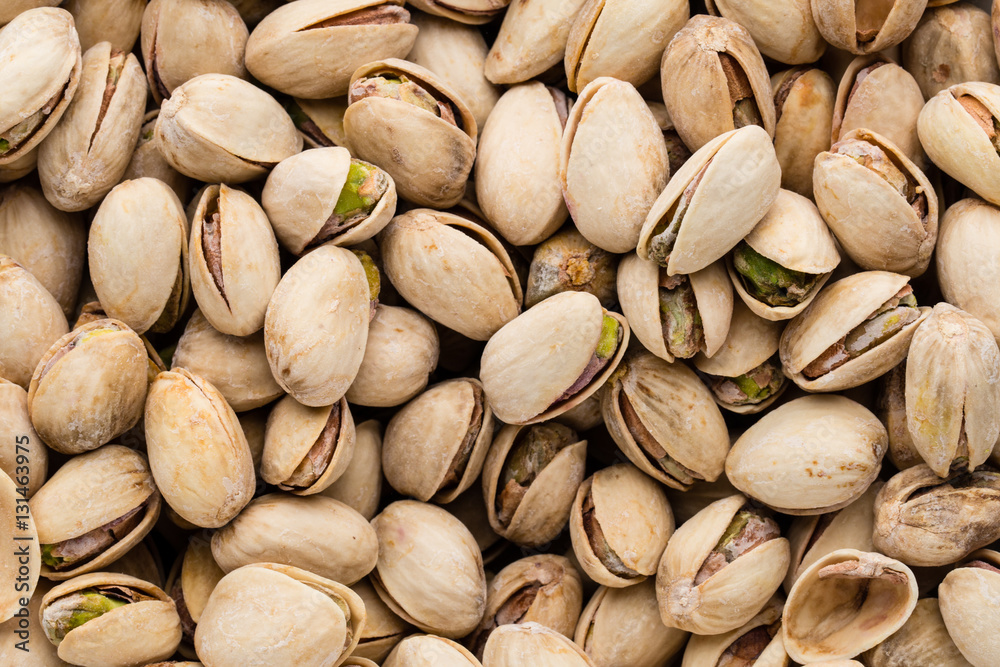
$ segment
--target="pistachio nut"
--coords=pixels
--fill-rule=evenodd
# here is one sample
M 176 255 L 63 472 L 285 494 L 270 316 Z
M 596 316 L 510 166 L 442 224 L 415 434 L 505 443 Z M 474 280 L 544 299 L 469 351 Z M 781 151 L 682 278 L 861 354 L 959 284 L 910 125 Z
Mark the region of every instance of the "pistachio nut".
M 272 409 L 268 418 L 260 474 L 265 481 L 283 490 L 301 496 L 316 494 L 327 488 L 343 474 L 352 458 L 355 442 L 355 427 L 349 406 L 345 397 L 326 407 L 311 407 L 301 404 L 292 396 L 285 396 Z
M 281 277 L 281 271 L 278 247 L 273 230 L 261 206 L 248 194 L 222 184 L 209 186 L 203 190 L 192 221 L 188 256 L 192 291 L 205 318 L 221 333 L 237 336 L 248 336 L 263 328 L 268 302 Z
M 877 553 L 842 548 L 818 560 L 803 573 L 792 588 L 782 614 L 782 631 L 785 650 L 795 662 L 806 663 L 847 659 L 875 646 L 901 628 L 915 608 L 918 598 L 917 583 L 912 571 L 902 563 Z
M 427 632 L 453 639 L 465 636 L 476 628 L 485 610 L 487 589 L 481 554 L 475 539 L 461 521 L 440 507 L 410 500 L 401 500 L 388 505 L 372 522 L 379 540 L 379 561 L 371 577 L 379 596 L 389 608 L 404 620 Z
M 646 215 L 669 178 L 669 158 L 665 141 L 658 124 L 637 90 L 631 84 L 607 77 L 600 77 L 588 84 L 571 110 L 564 130 L 559 161 L 559 176 L 564 199 L 577 229 L 588 241 L 609 252 L 624 253 L 635 248 Z
M 501 421 L 513 424 L 536 423 L 554 418 L 574 407 L 596 392 L 612 374 L 623 357 L 629 341 L 629 328 L 625 318 L 602 308 L 598 299 L 589 293 L 565 292 L 548 298 L 511 321 L 490 338 L 482 355 L 480 377 L 490 406 Z
M 724 420 L 711 392 L 690 369 L 679 363 L 670 364 L 646 352 L 629 355 L 609 381 L 610 385 L 602 398 L 602 413 L 609 432 L 623 453 L 642 471 L 670 488 L 687 489 L 697 480 L 715 481 L 722 472 L 729 447 L 729 438 Z
M 373 295 L 377 298 L 378 272 L 367 255 L 361 258 L 348 250 L 331 245 L 324 245 L 298 260 L 284 275 L 274 291 L 266 312 L 264 334 L 267 356 L 273 375 L 281 387 L 305 405 L 317 407 L 331 405 L 343 397 L 357 373 L 364 355 Z
M 490 525 L 496 533 L 519 545 L 533 547 L 549 543 L 561 532 L 569 518 L 572 504 L 584 476 L 587 441 L 580 438 L 574 430 L 555 422 L 545 422 L 529 426 L 504 425 L 493 440 L 483 466 L 483 494 Z
M 227 574 L 215 587 L 201 616 L 195 635 L 195 645 L 198 656 L 208 665 L 216 667 L 245 667 L 249 665 L 297 665 L 301 667 L 338 667 L 356 647 L 365 624 L 366 612 L 362 601 L 350 588 L 304 570 L 282 564 L 262 563 L 244 566 Z
M 84 53 L 78 90 L 64 117 L 38 149 L 38 170 L 42 189 L 49 202 L 58 209 L 68 211 L 82 211 L 98 203 L 123 176 L 142 125 L 146 95 L 146 85 L 140 64 L 135 56 L 115 49 L 107 42 L 100 42 Z
M 0 469 L 12 479 L 18 481 L 18 485 L 24 492 L 24 498 L 31 498 L 47 479 L 48 450 L 31 423 L 27 405 L 27 392 L 21 387 L 0 377 L 0 443 Z
M 196 628 L 210 596 L 216 585 L 226 574 L 215 561 L 209 541 L 196 536 L 190 540 L 172 569 L 166 590 L 175 604 L 181 621 L 183 635 L 182 649 L 192 653 Z
M 450 19 L 460 23 L 475 25 L 488 23 L 505 9 L 511 0 L 411 0 L 411 4 L 418 9 L 433 15 Z
M 784 64 L 795 65 L 816 62 L 824 52 L 827 45 L 815 24 L 809 0 L 782 0 L 778 2 L 760 1 L 744 3 L 732 0 L 707 0 L 706 5 L 710 14 L 725 17 L 745 27 L 762 55 Z
M 734 444 L 726 461 L 726 474 L 735 487 L 747 495 L 785 514 L 800 515 L 824 514 L 845 507 L 861 497 L 878 475 L 887 446 L 886 430 L 875 416 L 860 404 L 840 395 L 822 395 L 797 398 L 770 411 L 743 433 Z
M 366 611 L 366 622 L 359 634 L 359 642 L 352 655 L 380 663 L 402 639 L 413 631 L 413 627 L 402 619 L 382 601 L 369 579 L 365 578 L 350 587 L 363 601 Z
M 461 645 L 451 640 L 431 635 L 411 635 L 396 645 L 383 663 L 383 667 L 481 667 L 481 664 L 471 652 Z
M 278 163 L 301 150 L 303 141 L 290 117 L 276 100 L 266 92 L 243 80 L 228 74 L 202 74 L 179 85 L 163 103 L 154 128 L 154 141 L 169 164 L 182 174 L 206 182 L 224 182 L 236 184 L 263 176 Z
M 884 0 L 877 2 L 856 3 L 849 0 L 812 0 L 813 16 L 817 26 L 824 39 L 836 48 L 860 55 L 881 51 L 901 43 L 915 28 L 927 4 L 927 0 Z
M 0 469 L 0 516 L 5 534 L 10 536 L 12 546 L 0 561 L 0 572 L 7 583 L 6 590 L 0 597 L 0 624 L 16 616 L 26 604 L 22 601 L 32 598 L 40 573 L 40 551 L 35 520 L 31 517 L 24 485 L 20 476 L 10 477 Z M 0 656 L 5 651 L 0 648 Z M 5 641 L 3 648 L 8 647 Z
M 929 317 L 917 328 L 910 345 L 906 363 L 905 406 L 906 422 L 911 440 L 919 455 L 938 476 L 946 478 L 953 463 L 962 458 L 970 472 L 987 460 L 1000 434 L 1000 379 L 996 371 L 1000 363 L 1000 350 L 992 333 L 981 321 L 947 303 L 940 303 L 933 308 Z
M 893 464 L 897 469 L 902 470 L 924 462 L 917 450 L 908 429 L 905 396 L 906 361 L 904 361 L 892 369 L 882 377 L 879 384 L 880 389 L 877 401 L 877 414 L 887 429 L 889 440 L 889 449 L 888 454 Z
M 705 375 L 716 403 L 726 410 L 739 414 L 756 414 L 771 406 L 788 386 L 777 353 L 782 327 L 781 323 L 765 319 L 753 313 L 741 300 L 735 304 L 728 336 L 724 343 L 712 358 L 700 351 L 694 358 L 695 368 Z
M 57 0 L 9 0 L 0 12 L 0 27 L 14 19 L 17 15 L 30 9 L 41 7 L 51 7 L 60 4 Z
M 28 389 L 28 408 L 35 430 L 50 447 L 64 454 L 75 454 L 95 449 L 128 431 L 142 416 L 148 381 L 148 357 L 142 340 L 122 322 L 110 319 L 102 319 L 84 325 L 64 335 L 52 345 L 38 363 Z
M 658 0 L 638 3 L 619 0 L 587 0 L 573 21 L 566 44 L 565 67 L 568 88 L 573 92 L 580 92 L 593 81 L 601 77 L 611 77 L 638 86 L 658 75 L 662 53 L 675 34 L 684 26 L 690 15 L 689 4 L 683 0 Z
M 964 657 L 949 634 L 940 610 L 938 598 L 924 598 L 919 600 L 908 620 L 898 631 L 862 655 L 870 667 L 933 667 L 937 665 L 945 665 L 951 667 L 972 667 Z M 982 634 L 975 640 L 977 645 L 991 634 Z M 968 631 L 965 627 L 958 629 L 959 634 Z M 943 599 L 947 597 L 942 587 L 940 594 Z M 959 604 L 970 604 L 972 600 L 964 600 Z
M 917 465 L 894 475 L 876 497 L 873 543 L 880 552 L 915 566 L 941 566 L 956 562 L 974 551 L 1000 539 L 1000 528 L 994 518 L 1000 498 L 1000 472 L 987 464 L 969 472 L 961 460 L 943 480 L 926 465 Z
M 343 120 L 349 102 L 346 96 L 323 100 L 310 100 L 302 98 L 290 98 L 284 102 L 284 106 L 303 138 L 305 148 L 313 148 L 339 146 L 349 148 L 343 124 Z
M 145 177 L 136 180 L 123 182 L 111 190 L 99 207 L 89 231 L 88 254 L 90 276 L 99 300 L 109 316 L 124 322 L 139 334 L 147 332 L 160 333 L 171 329 L 186 309 L 189 296 L 187 225 L 184 210 L 175 193 L 164 183 L 153 178 Z
M 500 242 L 485 228 L 455 214 L 427 209 L 416 209 L 395 217 L 378 237 L 386 275 L 404 299 L 428 317 L 474 340 L 487 340 L 502 327 L 519 316 L 522 299 L 522 289 L 509 255 Z
M 963 657 L 976 667 L 984 667 L 995 663 L 1000 649 L 994 632 L 996 611 L 989 603 L 1000 589 L 1000 555 L 995 551 L 985 549 L 976 552 L 946 575 L 938 590 L 941 617 L 951 638 Z
M 66 10 L 52 7 L 37 7 L 23 11 L 11 19 L 0 38 L 0 78 L 10 84 L 0 103 L 0 165 L 9 165 L 30 152 L 52 131 L 67 109 L 77 90 L 80 81 L 82 65 L 80 44 L 72 16 Z
M 584 573 L 597 583 L 614 588 L 621 588 L 637 584 L 654 574 L 661 555 L 674 529 L 674 520 L 663 489 L 652 479 L 630 464 L 624 463 L 603 468 L 581 483 L 574 500 L 569 521 L 571 539 L 574 553 Z
M 138 140 L 122 179 L 124 181 L 148 177 L 155 178 L 165 183 L 177 194 L 178 198 L 187 198 L 190 183 L 190 179 L 177 171 L 168 163 L 154 141 L 155 124 L 160 110 L 156 109 L 146 114 L 140 131 Z
M 667 275 L 688 275 L 700 270 L 721 258 L 741 241 L 764 216 L 777 197 L 780 189 L 780 169 L 770 135 L 757 126 L 746 126 L 714 138 L 700 148 L 671 179 L 652 207 L 640 232 L 637 251 L 640 258 L 652 260 L 667 268 Z
M 492 633 L 484 649 L 483 665 L 490 667 L 513 667 L 529 664 L 539 667 L 596 667 L 595 664 L 579 646 L 561 634 L 535 622 L 519 624 L 510 624 L 502 626 Z
M 940 92 L 928 101 L 920 112 L 917 127 L 920 142 L 935 165 L 991 203 L 1000 204 L 1000 178 L 996 175 L 1000 165 L 1000 141 L 997 137 L 1000 126 L 1000 85 L 983 82 L 969 82 L 954 85 Z
M 85 51 L 101 41 L 109 41 L 113 47 L 124 52 L 131 52 L 140 34 L 142 19 L 147 3 L 143 0 L 64 0 L 60 5 L 72 14 L 79 37 L 82 50 Z M 45 4 L 55 4 L 49 1 Z
M 475 168 L 475 185 L 477 200 L 490 224 L 508 241 L 516 245 L 536 244 L 551 236 L 569 216 L 559 181 L 559 163 L 563 132 L 570 114 L 570 101 L 563 92 L 536 81 L 513 86 L 501 96 L 482 127 Z
M 566 226 L 545 240 L 536 247 L 531 261 L 525 297 L 525 306 L 530 307 L 550 296 L 565 291 L 578 291 L 591 293 L 598 297 L 605 308 L 613 308 L 618 300 L 615 286 L 619 257 L 601 249 L 591 243 L 572 226 Z
M 181 624 L 174 603 L 166 593 L 152 584 L 130 576 L 110 573 L 96 572 L 77 577 L 54 587 L 43 597 L 39 612 L 42 627 L 48 640 L 57 647 L 59 659 L 85 667 L 125 667 L 164 660 L 175 652 L 182 638 Z
M 157 486 L 166 501 L 182 518 L 199 527 L 216 528 L 227 524 L 251 500 L 255 487 L 253 466 L 249 446 L 234 412 L 219 392 L 207 381 L 183 369 L 161 372 L 150 386 L 145 409 L 145 433 L 151 470 Z
M 776 114 L 774 141 L 775 151 L 781 170 L 781 187 L 811 198 L 813 193 L 813 173 L 815 156 L 829 148 L 831 144 L 832 120 L 836 91 L 833 81 L 824 70 L 814 67 L 796 67 L 776 74 L 771 78 Z
M 907 276 L 883 271 L 867 271 L 853 274 L 826 287 L 808 307 L 791 321 L 782 334 L 779 351 L 784 373 L 806 391 L 836 391 L 857 386 L 881 376 L 905 358 L 913 333 L 930 312 L 930 308 L 918 306 Z
M 962 200 L 949 207 L 942 218 L 936 257 L 936 265 L 940 287 L 945 299 L 950 303 L 980 320 L 1000 339 L 1000 310 L 996 304 L 991 286 L 995 280 L 1000 280 L 1000 262 L 994 250 L 1000 242 L 1000 210 L 980 200 L 971 198 Z
M 864 129 L 856 129 L 844 135 L 826 152 L 820 153 L 815 160 L 814 185 L 816 202 L 823 217 L 851 259 L 863 269 L 892 271 L 913 277 L 922 274 L 929 264 L 937 236 L 938 203 L 934 188 L 923 172 L 886 138 Z M 847 198 L 854 202 L 853 207 L 846 204 Z
M 698 667 L 702 666 L 721 667 L 788 667 L 788 658 L 784 649 L 781 631 L 781 614 L 784 601 L 779 595 L 774 595 L 756 615 L 740 627 L 725 633 L 714 635 L 693 635 L 685 648 L 681 667 Z
M 54 585 L 42 578 L 28 601 L 27 611 L 22 625 L 21 618 L 15 617 L 0 624 L 0 660 L 4 664 L 19 665 L 19 667 L 71 667 L 69 664 L 59 659 L 56 648 L 43 638 L 44 634 L 38 613 L 43 597 Z M 19 634 L 27 631 L 29 638 L 38 638 L 38 640 L 30 642 L 30 650 L 26 652 L 17 647 L 22 640 Z
M 517 560 L 503 569 L 492 579 L 487 590 L 487 601 L 485 614 L 477 629 L 468 637 L 467 644 L 472 652 L 481 657 L 490 635 L 499 627 L 510 624 L 535 622 L 571 638 L 577 624 L 582 606 L 582 583 L 579 573 L 569 560 L 561 556 L 549 554 L 539 554 Z
M 478 132 L 476 121 L 464 101 L 434 73 L 418 65 L 393 58 L 367 63 L 352 74 L 348 97 L 349 105 L 344 117 L 344 127 L 353 152 L 358 158 L 380 165 L 393 179 L 400 196 L 418 205 L 445 209 L 461 201 L 475 157 Z
M 485 399 L 482 385 L 478 380 L 461 378 L 436 384 L 419 395 L 396 413 L 387 425 L 382 448 L 382 468 L 387 482 L 398 492 L 425 502 L 433 499 L 439 503 L 449 503 L 474 483 L 479 476 L 493 435 L 493 413 Z
M 301 568 L 328 579 L 352 586 L 374 569 L 378 553 L 378 544 L 374 530 L 362 516 L 349 507 L 331 498 L 320 496 L 302 498 L 276 493 L 254 499 L 233 521 L 212 535 L 212 555 L 223 571 L 228 572 L 252 563 L 280 563 Z
M 775 107 L 766 67 L 750 33 L 742 25 L 726 18 L 696 14 L 676 35 L 663 54 L 660 72 L 664 102 L 680 137 L 691 150 L 698 151 L 716 137 L 746 126 L 757 125 L 765 130 L 769 140 L 774 137 Z M 733 203 L 733 208 L 739 211 L 739 204 Z M 748 161 L 756 161 L 753 157 L 747 156 Z
M 369 521 L 375 516 L 380 501 L 382 484 L 381 463 L 381 427 L 376 420 L 368 420 L 356 426 L 355 443 L 354 452 L 346 469 L 336 481 L 319 494 L 342 502 L 355 510 Z
M 28 387 L 34 370 L 51 345 L 68 331 L 68 324 L 59 303 L 27 269 L 10 257 L 0 254 L 0 330 L 0 376 L 23 387 Z
M 587 0 L 511 0 L 502 22 L 499 32 L 487 56 L 484 69 L 486 77 L 495 84 L 513 84 L 527 81 L 542 74 L 562 62 L 574 18 Z
M 59 303 L 67 317 L 71 317 L 75 307 L 86 257 L 86 228 L 79 216 L 60 211 L 48 203 L 40 191 L 30 186 L 12 185 L 0 192 L 0 253 L 6 254 L 31 272 L 45 288 Z

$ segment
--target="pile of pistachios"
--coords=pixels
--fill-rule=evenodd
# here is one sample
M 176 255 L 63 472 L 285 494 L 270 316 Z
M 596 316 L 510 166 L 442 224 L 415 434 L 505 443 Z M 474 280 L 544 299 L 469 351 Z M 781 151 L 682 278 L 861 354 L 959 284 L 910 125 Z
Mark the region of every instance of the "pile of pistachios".
M 0 667 L 793 667 L 998 667 L 1000 661 L 1000 3 L 915 0 L 0 0 Z

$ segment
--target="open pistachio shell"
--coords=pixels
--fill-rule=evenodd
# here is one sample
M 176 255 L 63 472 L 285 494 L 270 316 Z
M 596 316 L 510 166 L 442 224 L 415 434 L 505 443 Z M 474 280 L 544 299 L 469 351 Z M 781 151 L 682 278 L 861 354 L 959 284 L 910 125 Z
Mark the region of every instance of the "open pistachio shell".
M 484 69 L 487 78 L 495 84 L 513 84 L 527 81 L 544 73 L 562 60 L 573 21 L 586 0 L 512 0 L 504 16 L 500 30 L 487 56 Z
M 989 603 L 1000 591 L 1000 555 L 996 551 L 984 549 L 971 554 L 967 560 L 946 575 L 938 590 L 940 613 L 948 633 L 964 658 L 976 667 L 985 667 L 995 663 L 1000 652 L 1000 644 L 994 631 L 996 620 L 996 608 Z
M 774 140 L 775 150 L 781 169 L 781 187 L 807 197 L 812 197 L 814 159 L 816 155 L 830 148 L 833 109 L 835 101 L 836 88 L 829 74 L 817 67 L 796 67 L 774 75 L 771 79 L 776 111 L 776 119 Z
M 17 483 L 0 469 L 0 515 L 5 535 L 10 536 L 11 544 L 0 562 L 0 572 L 7 584 L 6 589 L 0 597 L 0 623 L 25 613 L 22 609 L 27 607 L 27 601 L 32 598 L 40 573 L 40 551 L 35 519 L 31 516 L 26 495 L 21 495 L 27 485 Z
M 368 578 L 365 578 L 350 587 L 363 601 L 366 611 L 366 622 L 360 633 L 358 644 L 352 655 L 378 662 L 383 661 L 393 648 L 402 639 L 413 632 L 414 628 L 402 619 L 383 602 Z
M 782 614 L 782 630 L 785 649 L 793 660 L 802 663 L 847 659 L 875 646 L 903 626 L 915 607 L 918 599 L 917 583 L 912 571 L 904 564 L 880 554 L 842 548 L 820 559 L 804 572 L 792 588 Z
M 927 4 L 926 0 L 894 0 L 858 5 L 850 0 L 812 0 L 813 16 L 819 30 L 825 40 L 835 47 L 856 54 L 864 54 L 878 52 L 900 43 L 907 37 L 917 24 Z
M 19 386 L 0 377 L 0 440 L 6 445 L 0 445 L 0 471 L 4 472 L 13 480 L 17 480 L 19 487 L 25 491 L 26 498 L 31 498 L 47 479 L 48 457 L 48 450 L 31 423 L 27 405 L 27 392 Z M 24 456 L 30 464 L 26 472 L 23 466 Z
M 356 425 L 354 452 L 346 469 L 321 495 L 335 499 L 351 507 L 370 521 L 376 515 L 381 496 L 382 481 L 381 464 L 381 444 L 382 430 L 380 424 L 374 420 L 369 420 Z
M 537 623 L 530 623 L 503 625 L 492 633 L 484 651 L 483 665 L 491 667 L 514 667 L 529 664 L 539 667 L 597 667 L 581 648 L 559 633 Z
M 1000 312 L 991 286 L 1000 280 L 1000 256 L 994 251 L 1000 242 L 1000 210 L 978 199 L 963 199 L 949 207 L 942 219 L 936 258 L 936 265 L 940 286 L 946 300 L 980 320 L 993 332 L 994 337 L 1000 339 Z
M 681 667 L 715 666 L 721 664 L 739 664 L 739 661 L 747 661 L 755 667 L 788 667 L 788 657 L 784 649 L 780 626 L 781 613 L 784 602 L 780 595 L 774 595 L 756 615 L 740 627 L 725 633 L 713 635 L 693 635 L 685 648 Z
M 934 667 L 940 665 L 950 667 L 972 667 L 959 650 L 949 633 L 944 621 L 937 598 L 924 598 L 919 600 L 908 620 L 897 632 L 863 654 L 866 663 L 872 667 Z M 983 628 L 972 628 L 973 622 L 956 628 L 956 633 L 960 635 L 966 632 L 983 632 Z M 993 636 L 987 632 L 977 636 L 974 646 L 983 646 L 983 640 Z M 959 604 L 970 608 L 982 609 L 973 600 L 962 600 Z M 939 593 L 942 599 L 949 597 L 944 591 L 946 584 L 942 583 Z M 982 664 L 992 664 L 991 658 Z M 969 572 L 977 571 L 968 567 Z

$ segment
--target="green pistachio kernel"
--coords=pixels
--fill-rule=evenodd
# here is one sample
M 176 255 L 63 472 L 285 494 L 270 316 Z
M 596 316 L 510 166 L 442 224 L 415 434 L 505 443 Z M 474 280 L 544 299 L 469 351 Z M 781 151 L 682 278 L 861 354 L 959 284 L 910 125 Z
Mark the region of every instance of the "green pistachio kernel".
M 616 319 L 606 314 L 603 319 L 601 333 L 597 347 L 595 351 L 596 356 L 601 359 L 607 359 L 614 355 L 618 345 L 620 330 L 620 325 Z
M 353 250 L 353 252 L 361 262 L 365 272 L 369 288 L 371 301 L 377 301 L 380 293 L 380 273 L 378 268 L 369 254 L 360 250 Z
M 757 252 L 746 241 L 741 241 L 734 251 L 733 260 L 735 270 L 742 277 L 744 286 L 751 295 L 770 306 L 783 306 L 792 307 L 798 305 L 809 295 L 820 276 L 803 272 L 790 270 Z
M 53 607 L 58 603 L 59 607 L 51 617 L 48 612 L 53 608 L 46 609 L 46 615 L 50 622 L 46 630 L 49 637 L 55 644 L 59 644 L 70 631 L 114 609 L 129 604 L 125 601 L 104 595 L 92 589 L 88 589 L 64 599 L 58 600 Z

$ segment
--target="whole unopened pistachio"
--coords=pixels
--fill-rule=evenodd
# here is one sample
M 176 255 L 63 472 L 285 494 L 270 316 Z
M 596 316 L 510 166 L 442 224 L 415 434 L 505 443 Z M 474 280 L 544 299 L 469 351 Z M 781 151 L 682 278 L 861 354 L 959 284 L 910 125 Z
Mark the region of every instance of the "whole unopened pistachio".
M 124 52 L 131 52 L 140 34 L 142 19 L 147 3 L 143 0 L 64 0 L 60 5 L 73 15 L 75 26 L 78 33 L 82 50 L 85 51 L 101 41 L 108 41 L 115 48 Z
M 994 252 L 1000 242 L 1000 209 L 978 199 L 971 198 L 959 201 L 949 207 L 942 219 L 936 258 L 939 283 L 946 300 L 984 323 L 993 333 L 995 337 L 1000 338 L 1000 310 L 990 287 L 1000 276 L 1000 255 Z
M 972 667 L 964 657 L 949 634 L 937 598 L 924 598 L 919 600 L 908 620 L 899 630 L 863 655 L 868 665 L 872 667 L 935 667 L 939 665 L 953 667 Z M 956 630 L 959 635 L 975 630 L 964 625 Z M 992 635 L 986 633 L 977 638 L 976 645 L 981 646 L 981 642 Z M 948 597 L 943 583 L 939 594 L 943 600 Z M 959 605 L 973 605 L 979 601 L 961 600 Z
M 34 370 L 51 345 L 68 332 L 68 325 L 59 303 L 27 269 L 8 256 L 0 254 L 0 335 L 0 376 L 27 389 Z
M 346 469 L 328 488 L 319 493 L 348 505 L 370 521 L 377 512 L 381 496 L 382 481 L 381 462 L 381 444 L 382 430 L 380 424 L 374 420 L 369 420 L 356 425 L 354 452 Z
M 725 17 L 745 27 L 753 38 L 755 44 L 762 54 L 779 62 L 791 65 L 811 63 L 819 59 L 827 47 L 814 22 L 809 0 L 792 0 L 745 2 L 730 0 L 707 0 L 706 5 L 711 14 Z
M 974 553 L 945 577 L 938 590 L 941 616 L 951 638 L 963 656 L 975 667 L 984 667 L 994 664 L 1000 651 L 1000 646 L 992 629 L 996 620 L 996 609 L 990 602 L 1000 589 L 1000 555 L 996 551 L 983 549 Z
M 990 13 L 970 3 L 964 2 L 955 5 L 927 10 L 914 30 L 903 44 L 903 62 L 906 68 L 916 79 L 925 98 L 930 98 L 949 86 L 970 81 L 982 81 L 996 84 L 1000 83 L 1000 71 L 996 58 L 990 58 L 986 56 L 993 47 Z
M 11 584 L 0 596 L 0 624 L 23 613 L 22 608 L 27 606 L 24 600 L 30 599 L 35 591 L 40 571 L 40 552 L 35 522 L 29 514 L 29 507 L 24 504 L 27 500 L 22 493 L 24 480 L 17 475 L 13 479 L 0 469 L 0 521 L 4 527 L 5 532 L 19 548 L 9 549 L 0 562 L 0 569 Z M 20 629 L 27 627 L 27 622 Z M 0 636 L 7 634 L 0 631 Z
M 540 2 L 533 0 L 512 0 L 503 18 L 499 33 L 488 53 L 484 69 L 487 78 L 495 84 L 511 84 L 525 82 L 544 73 L 562 61 L 574 18 L 587 0 L 544 0 Z
M 781 634 L 781 613 L 784 602 L 780 595 L 774 595 L 756 615 L 739 628 L 721 634 L 711 635 L 693 635 L 685 648 L 681 667 L 699 667 L 703 665 L 714 667 L 786 667 L 788 663 Z
M 872 53 L 886 49 L 902 42 L 916 26 L 927 4 L 927 0 L 883 0 L 879 2 L 856 3 L 849 0 L 812 0 L 813 16 L 820 33 L 832 46 L 857 54 Z
M 776 155 L 781 168 L 781 187 L 807 197 L 812 198 L 814 158 L 821 152 L 829 149 L 831 142 L 832 120 L 836 94 L 836 88 L 828 73 L 817 67 L 798 67 L 777 73 L 771 78 L 776 114 L 774 141 Z

